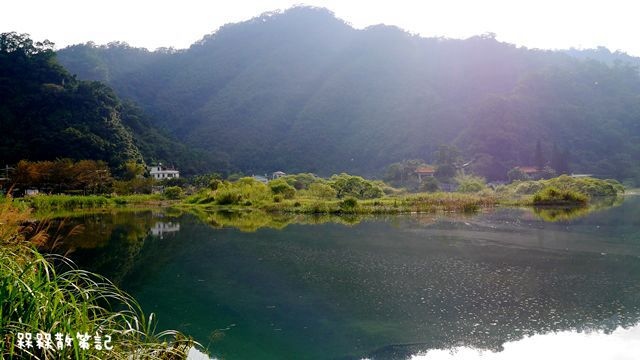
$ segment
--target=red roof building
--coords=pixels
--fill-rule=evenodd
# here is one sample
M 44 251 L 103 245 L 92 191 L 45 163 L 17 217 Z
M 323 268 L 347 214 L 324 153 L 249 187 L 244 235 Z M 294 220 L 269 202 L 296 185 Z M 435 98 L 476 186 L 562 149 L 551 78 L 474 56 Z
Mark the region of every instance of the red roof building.
M 418 175 L 418 178 L 420 182 L 422 181 L 422 177 L 431 177 L 435 175 L 436 169 L 435 167 L 427 165 L 417 167 L 414 173 Z

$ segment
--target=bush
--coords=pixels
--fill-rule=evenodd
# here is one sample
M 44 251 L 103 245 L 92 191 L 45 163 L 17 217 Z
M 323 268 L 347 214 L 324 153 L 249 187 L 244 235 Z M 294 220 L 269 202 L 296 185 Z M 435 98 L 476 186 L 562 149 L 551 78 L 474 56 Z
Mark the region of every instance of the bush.
M 317 182 L 309 185 L 309 192 L 315 197 L 321 199 L 327 200 L 335 198 L 337 194 L 336 190 L 330 186 L 323 183 Z
M 358 203 L 357 199 L 353 197 L 348 197 L 346 198 L 340 202 L 340 209 L 349 211 L 353 210 L 357 207 Z
M 339 175 L 333 175 L 330 180 L 330 186 L 336 190 L 338 198 L 353 197 L 360 199 L 370 199 L 382 197 L 384 193 L 377 185 L 370 181 L 364 179 L 358 176 L 354 176 L 343 173 Z
M 561 190 L 571 190 L 591 197 L 594 196 L 615 196 L 624 193 L 624 186 L 615 180 L 603 180 L 589 177 L 575 178 L 565 175 L 562 176 L 546 180 L 542 180 L 535 182 L 535 186 L 541 188 L 551 186 Z
M 209 183 L 208 185 L 209 189 L 213 190 L 213 191 L 217 190 L 220 185 L 223 182 L 218 179 L 212 179 Z
M 287 183 L 284 179 L 277 179 L 269 182 L 269 186 L 273 194 L 278 195 L 282 195 L 285 199 L 290 199 L 294 197 L 296 192 L 295 188 Z
M 419 190 L 425 192 L 435 192 L 441 189 L 438 180 L 434 177 L 426 177 L 422 182 L 419 187 Z
M 534 194 L 533 199 L 533 203 L 536 205 L 584 205 L 589 201 L 587 196 L 576 191 L 556 188 L 557 187 L 549 186 Z
M 167 199 L 173 199 L 171 200 L 179 199 L 183 196 L 184 192 L 182 188 L 178 186 L 173 186 L 171 187 L 165 188 L 164 193 L 163 191 L 164 195 Z
M 308 189 L 310 185 L 320 180 L 322 180 L 313 174 L 309 173 L 299 173 L 301 174 L 290 175 L 286 175 L 279 178 L 279 179 L 283 180 L 293 187 L 297 190 L 304 190 Z
M 481 191 L 486 188 L 486 183 L 485 179 L 477 176 L 465 175 L 467 176 L 459 176 L 455 178 L 455 179 L 458 184 L 457 192 L 469 193 Z
M 244 177 L 233 183 L 227 182 L 221 182 L 214 193 L 215 202 L 219 205 L 229 205 L 240 204 L 247 201 L 253 204 L 257 204 L 272 201 L 272 192 L 268 186 L 250 177 Z

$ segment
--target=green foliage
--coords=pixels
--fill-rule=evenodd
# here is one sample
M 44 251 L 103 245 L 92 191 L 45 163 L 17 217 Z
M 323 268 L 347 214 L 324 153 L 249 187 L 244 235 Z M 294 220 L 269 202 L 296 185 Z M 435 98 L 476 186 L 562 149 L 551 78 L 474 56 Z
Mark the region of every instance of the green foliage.
M 435 192 L 440 190 L 440 185 L 438 181 L 435 177 L 425 177 L 419 187 L 420 191 L 427 192 Z
M 383 196 L 383 191 L 376 185 L 372 182 L 358 176 L 354 176 L 343 173 L 341 174 L 332 176 L 329 181 L 329 185 L 335 189 L 338 198 L 344 198 L 350 196 L 360 199 L 369 199 L 378 198 Z
M 383 179 L 391 184 L 395 186 L 401 186 L 409 188 L 413 190 L 419 186 L 415 172 L 418 167 L 426 165 L 423 159 L 414 159 L 412 160 L 403 160 L 403 161 L 394 163 L 388 166 L 385 172 Z
M 39 211 L 60 210 L 89 209 L 105 207 L 109 205 L 109 199 L 103 196 L 94 196 L 96 195 L 82 196 L 56 195 L 48 195 L 46 196 L 43 195 L 39 196 L 28 197 L 26 200 L 32 208 Z
M 481 191 L 486 188 L 486 183 L 485 179 L 480 177 L 469 175 L 458 175 L 455 179 L 458 185 L 457 190 L 459 192 L 468 193 Z
M 337 191 L 332 187 L 324 183 L 317 182 L 310 185 L 308 189 L 310 194 L 315 197 L 320 199 L 327 200 L 334 199 L 337 195 Z
M 269 182 L 269 186 L 274 195 L 282 195 L 286 199 L 290 199 L 294 197 L 296 192 L 295 188 L 287 183 L 284 179 L 277 179 Z
M 211 188 L 212 184 L 216 183 L 217 184 L 219 180 L 222 180 L 222 175 L 218 173 L 207 173 L 209 174 L 198 175 L 190 177 L 188 183 L 198 188 L 210 187 Z M 211 189 L 215 190 L 215 188 Z
M 559 189 L 553 186 L 548 186 L 534 194 L 533 201 L 534 205 L 583 205 L 587 203 L 589 199 L 586 195 L 576 191 L 567 189 Z
M 616 196 L 624 193 L 624 187 L 618 181 L 609 179 L 604 180 L 587 177 L 574 178 L 563 174 L 562 176 L 545 180 L 517 182 L 509 185 L 505 190 L 519 195 L 529 195 L 539 192 L 547 187 L 552 187 L 561 190 L 568 190 L 583 194 L 589 197 L 600 196 Z
M 212 192 L 213 198 L 216 204 L 221 205 L 239 205 L 249 203 L 252 205 L 257 205 L 272 201 L 272 193 L 270 188 L 266 185 L 249 177 L 239 179 L 235 182 L 223 182 L 218 185 L 217 190 Z
M 182 198 L 184 194 L 184 192 L 182 188 L 178 186 L 171 186 L 173 187 L 168 187 L 164 189 L 164 196 L 168 199 L 174 200 Z
M 209 182 L 208 187 L 209 189 L 214 191 L 218 189 L 218 188 L 222 183 L 222 181 L 218 179 L 213 179 Z
M 295 190 L 304 190 L 308 189 L 310 185 L 321 180 L 316 175 L 309 173 L 298 173 L 300 174 L 286 175 L 279 178 L 287 182 L 287 183 L 295 188 Z
M 52 160 L 60 158 L 100 160 L 106 162 L 116 175 L 120 175 L 129 180 L 140 174 L 144 160 L 167 160 L 183 164 L 187 171 L 192 171 L 196 168 L 206 168 L 199 159 L 204 159 L 214 164 L 208 155 L 196 155 L 151 126 L 147 117 L 139 108 L 128 102 L 122 102 L 110 87 L 94 81 L 79 81 L 56 62 L 56 55 L 52 50 L 53 44 L 47 41 L 34 43 L 26 34 L 4 33 L 0 35 L 0 94 L 3 100 L 0 104 L 0 119 L 3 131 L 0 141 L 0 162 L 14 164 L 24 158 L 32 160 Z
M 124 180 L 131 180 L 137 177 L 143 176 L 146 170 L 144 165 L 134 161 L 128 161 L 123 165 L 123 169 L 121 178 Z
M 340 204 L 340 209 L 347 212 L 355 210 L 358 205 L 358 201 L 356 198 L 352 197 L 347 197 L 341 201 Z

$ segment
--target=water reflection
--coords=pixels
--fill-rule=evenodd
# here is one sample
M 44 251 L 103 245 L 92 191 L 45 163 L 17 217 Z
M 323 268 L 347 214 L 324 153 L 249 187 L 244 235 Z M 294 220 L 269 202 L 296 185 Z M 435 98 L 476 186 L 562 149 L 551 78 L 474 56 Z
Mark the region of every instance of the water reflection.
M 68 241 L 78 249 L 72 256 L 81 266 L 119 279 L 123 287 L 138 299 L 146 311 L 158 313 L 161 328 L 179 329 L 207 347 L 215 357 L 227 359 L 362 359 L 405 359 L 422 354 L 431 356 L 430 349 L 450 349 L 458 346 L 504 352 L 513 344 L 551 332 L 600 330 L 617 333 L 619 327 L 638 324 L 640 311 L 640 197 L 616 207 L 571 220 L 546 223 L 528 209 L 500 209 L 471 216 L 452 217 L 438 214 L 335 219 L 328 217 L 271 217 L 266 221 L 256 214 L 218 213 L 204 217 L 177 214 L 160 219 L 150 212 L 83 219 L 94 234 L 106 237 L 84 246 L 80 239 Z M 157 222 L 180 224 L 180 230 L 163 240 L 148 232 Z
M 592 213 L 608 209 L 612 207 L 621 205 L 625 199 L 622 195 L 617 197 L 604 197 L 591 199 L 591 200 L 588 206 L 578 206 L 564 207 L 560 206 L 542 207 L 534 207 L 533 212 L 541 219 L 548 222 L 568 221 L 584 217 Z
M 150 232 L 154 236 L 158 237 L 162 239 L 164 238 L 165 234 L 169 234 L 174 233 L 180 231 L 180 223 L 170 222 L 158 221 L 151 227 Z
M 501 352 L 484 351 L 466 347 L 459 347 L 443 350 L 430 350 L 425 353 L 412 356 L 410 360 L 508 360 L 517 359 L 521 360 L 558 359 L 605 360 L 636 360 L 640 354 L 640 325 L 625 329 L 621 327 L 610 333 L 605 333 L 600 331 L 588 332 L 565 331 L 556 333 L 530 336 L 518 341 L 509 342 L 505 343 Z

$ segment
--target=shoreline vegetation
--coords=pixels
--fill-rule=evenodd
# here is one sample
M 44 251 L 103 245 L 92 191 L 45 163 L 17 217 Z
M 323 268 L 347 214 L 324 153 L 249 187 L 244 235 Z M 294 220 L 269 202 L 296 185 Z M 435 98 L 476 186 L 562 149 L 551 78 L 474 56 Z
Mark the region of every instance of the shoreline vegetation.
M 44 255 L 39 249 L 60 239 L 51 237 L 51 223 L 46 221 L 32 222 L 30 209 L 16 203 L 9 197 L 2 197 L 0 201 L 0 293 L 1 305 L 0 328 L 4 330 L 0 337 L 0 353 L 4 359 L 35 358 L 69 358 L 84 359 L 97 358 L 128 359 L 132 358 L 157 359 L 185 359 L 191 348 L 198 344 L 176 331 L 156 331 L 157 321 L 153 314 L 146 316 L 137 301 L 104 277 L 79 269 L 67 258 L 54 255 Z M 36 347 L 36 337 L 48 335 L 52 336 L 57 333 L 70 336 L 72 340 L 60 349 L 53 338 L 54 345 L 49 349 Z M 19 333 L 30 333 L 33 337 L 32 347 L 18 348 Z M 79 334 L 88 334 L 89 347 L 82 347 Z M 103 348 L 96 347 L 94 335 L 111 343 L 102 342 Z
M 507 184 L 488 186 L 483 179 L 472 176 L 459 177 L 455 180 L 460 184 L 456 192 L 410 192 L 405 189 L 392 187 L 383 182 L 346 174 L 334 175 L 327 179 L 304 173 L 284 176 L 264 183 L 251 177 L 245 177 L 232 180 L 211 179 L 209 183 L 198 187 L 165 186 L 163 193 L 118 195 L 113 194 L 95 195 L 36 195 L 14 200 L 19 207 L 32 209 L 35 216 L 41 218 L 68 216 L 81 212 L 132 209 L 174 208 L 182 210 L 197 210 L 201 212 L 228 211 L 257 211 L 271 214 L 348 215 L 423 213 L 472 213 L 484 209 L 502 206 L 544 208 L 588 208 L 597 203 L 600 209 L 607 198 L 617 199 L 625 192 L 624 186 L 615 180 L 604 180 L 588 177 L 575 178 L 565 175 L 549 179 L 535 180 L 520 180 Z

